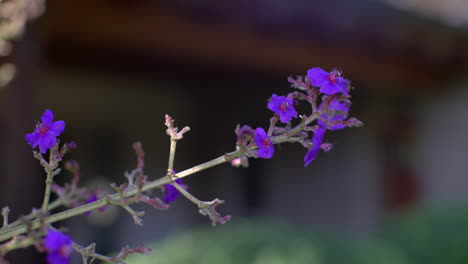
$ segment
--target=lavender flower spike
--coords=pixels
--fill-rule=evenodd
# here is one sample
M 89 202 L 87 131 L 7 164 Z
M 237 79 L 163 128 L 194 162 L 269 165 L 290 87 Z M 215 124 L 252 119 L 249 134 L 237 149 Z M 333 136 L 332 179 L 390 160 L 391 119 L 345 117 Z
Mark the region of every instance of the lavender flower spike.
M 275 94 L 273 94 L 271 100 L 268 104 L 268 108 L 280 116 L 280 120 L 282 123 L 286 123 L 290 121 L 292 117 L 296 118 L 297 117 L 297 113 L 293 106 L 293 101 L 291 98 L 283 96 L 279 96 Z
M 272 158 L 274 154 L 274 146 L 270 139 L 263 128 L 257 128 L 256 131 L 254 140 L 256 145 L 259 147 L 258 152 L 258 157 L 268 159 Z
M 307 74 L 309 79 L 313 85 L 320 88 L 320 92 L 324 94 L 331 95 L 335 94 L 340 92 L 346 95 L 348 94 L 348 87 L 350 83 L 348 80 L 340 76 L 342 74 L 338 70 L 334 70 L 334 68 L 331 72 L 327 72 L 320 68 L 313 68 L 308 70 Z
M 33 133 L 28 134 L 27 133 L 25 137 L 27 142 L 34 148 L 39 145 L 39 148 L 42 153 L 45 153 L 57 143 L 56 137 L 60 135 L 63 131 L 65 127 L 65 122 L 61 120 L 53 122 L 54 117 L 53 112 L 47 108 L 41 118 L 43 123 L 38 123 Z
M 72 243 L 72 239 L 68 236 L 58 231 L 53 230 L 49 230 L 44 240 L 44 247 L 47 251 L 47 264 L 70 264 L 71 255 L 73 252 Z

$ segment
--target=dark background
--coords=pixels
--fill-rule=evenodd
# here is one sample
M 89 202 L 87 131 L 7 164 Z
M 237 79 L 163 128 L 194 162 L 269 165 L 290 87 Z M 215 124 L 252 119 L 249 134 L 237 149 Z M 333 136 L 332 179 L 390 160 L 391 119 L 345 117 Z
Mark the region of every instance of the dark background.
M 192 129 L 178 145 L 175 168 L 180 171 L 234 150 L 236 124 L 267 127 L 271 113 L 265 105 L 272 93 L 285 94 L 289 93 L 287 77 L 302 74 L 312 67 L 339 68 L 355 87 L 350 114 L 365 122 L 365 127 L 327 133 L 326 140 L 336 144 L 330 153 L 321 153 L 309 167 L 303 168 L 304 149 L 294 145 L 278 146 L 273 160 L 252 160 L 249 169 L 238 169 L 225 165 L 205 171 L 185 180 L 193 194 L 205 201 L 218 197 L 227 201 L 219 211 L 239 218 L 280 220 L 298 226 L 329 230 L 357 239 L 371 235 L 387 217 L 416 207 L 464 202 L 468 197 L 468 179 L 466 173 L 468 118 L 467 64 L 468 58 L 466 24 L 445 19 L 443 15 L 432 12 L 419 13 L 417 4 L 413 9 L 401 10 L 386 2 L 364 0 L 342 1 L 264 1 L 194 1 L 50 0 L 44 15 L 29 26 L 21 39 L 16 41 L 13 55 L 9 59 L 18 67 L 15 79 L 0 91 L 2 110 L 0 132 L 2 140 L 0 188 L 1 206 L 10 205 L 13 217 L 28 213 L 32 207 L 40 207 L 43 188 L 42 170 L 33 158 L 23 136 L 31 131 L 45 109 L 53 110 L 57 120 L 65 120 L 66 126 L 62 139 L 76 141 L 79 148 L 68 157 L 80 161 L 84 186 L 107 188 L 110 182 L 124 182 L 123 172 L 135 167 L 135 159 L 131 146 L 134 141 L 142 141 L 146 154 L 146 173 L 155 179 L 165 174 L 169 145 L 164 126 L 164 113 L 173 116 L 179 127 L 188 126 Z M 137 246 L 140 242 L 161 240 L 173 232 L 209 224 L 209 219 L 198 214 L 196 208 L 185 199 L 179 199 L 167 213 L 145 208 L 144 228 L 135 226 L 130 216 L 118 208 L 68 221 L 73 238 L 82 245 L 96 241 L 101 252 L 115 251 L 127 244 Z M 421 5 L 423 11 L 431 6 Z

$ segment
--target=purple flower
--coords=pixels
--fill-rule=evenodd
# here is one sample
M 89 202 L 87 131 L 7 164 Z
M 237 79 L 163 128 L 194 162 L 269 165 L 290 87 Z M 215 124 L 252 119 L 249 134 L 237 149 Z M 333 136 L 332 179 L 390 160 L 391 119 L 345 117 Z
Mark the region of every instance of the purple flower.
M 256 131 L 254 140 L 256 145 L 259 147 L 258 152 L 258 157 L 267 159 L 271 158 L 274 154 L 274 144 L 273 144 L 263 128 L 257 128 Z
M 164 195 L 163 200 L 165 203 L 169 203 L 174 201 L 180 196 L 180 192 L 172 185 L 170 184 L 166 184 L 165 186 L 164 184 L 164 189 L 163 191 Z M 188 189 L 188 186 L 182 183 L 182 179 L 178 179 L 174 181 L 186 190 Z
M 305 168 L 307 166 L 314 160 L 318 153 L 321 147 L 322 143 L 323 142 L 326 129 L 325 127 L 320 126 L 314 131 L 313 140 L 312 138 L 313 143 L 313 147 L 307 152 L 304 158 L 304 163 Z
M 70 263 L 71 255 L 73 252 L 72 243 L 72 239 L 68 236 L 58 231 L 52 230 L 49 229 L 47 234 L 44 240 L 44 247 L 47 251 L 47 264 L 66 264 Z
M 89 197 L 86 201 L 86 205 L 87 204 L 94 202 L 98 200 L 98 197 L 96 193 L 95 193 Z M 106 206 L 103 206 L 97 209 L 101 212 L 103 212 L 108 206 L 108 205 L 104 205 Z M 90 215 L 92 211 L 87 211 L 89 212 L 84 213 L 85 216 Z
M 273 94 L 270 102 L 268 102 L 268 108 L 279 115 L 282 123 L 286 123 L 290 121 L 292 117 L 296 118 L 297 117 L 297 113 L 293 106 L 293 101 L 290 97 L 279 96 L 275 94 Z
M 26 139 L 28 143 L 34 148 L 38 146 L 41 152 L 44 153 L 49 149 L 53 147 L 57 142 L 56 137 L 60 135 L 63 131 L 65 127 L 65 122 L 61 120 L 53 122 L 54 116 L 51 110 L 47 109 L 44 113 L 41 118 L 43 123 L 38 123 L 33 133 L 26 134 Z
M 333 69 L 330 73 L 320 68 L 313 68 L 308 70 L 307 74 L 309 79 L 313 85 L 320 88 L 320 92 L 324 94 L 331 95 L 340 92 L 346 95 L 348 94 L 348 86 L 350 83 L 348 80 L 340 76 L 342 74 L 337 70 Z
M 339 130 L 345 128 L 346 126 L 344 123 L 344 121 L 348 116 L 349 107 L 345 103 L 340 101 L 334 98 L 328 105 L 328 109 L 324 109 L 323 102 L 319 107 L 319 111 L 326 111 L 320 115 L 321 119 L 317 120 L 317 123 L 321 126 L 329 129 L 330 130 Z
M 237 127 L 235 132 L 237 135 L 237 145 L 242 146 L 246 146 L 250 141 L 253 137 L 255 132 L 251 127 L 247 125 L 243 125 L 241 128 Z

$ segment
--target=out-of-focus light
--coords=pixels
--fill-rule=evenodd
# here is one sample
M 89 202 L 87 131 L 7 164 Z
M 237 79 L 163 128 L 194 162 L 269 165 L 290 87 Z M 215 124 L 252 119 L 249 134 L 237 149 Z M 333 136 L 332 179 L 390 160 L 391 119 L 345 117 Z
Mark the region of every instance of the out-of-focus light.
M 427 16 L 430 16 L 438 18 L 451 25 L 459 27 L 464 27 L 468 26 L 468 0 L 384 0 L 395 6 L 402 9 L 413 10 Z

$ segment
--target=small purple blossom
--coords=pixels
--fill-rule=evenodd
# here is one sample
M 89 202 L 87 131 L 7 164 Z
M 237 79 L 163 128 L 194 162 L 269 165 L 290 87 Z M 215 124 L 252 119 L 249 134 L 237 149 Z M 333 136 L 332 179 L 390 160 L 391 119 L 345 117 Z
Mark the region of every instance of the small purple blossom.
M 270 102 L 268 102 L 268 108 L 280 116 L 280 120 L 282 123 L 286 123 L 290 121 L 292 117 L 296 118 L 297 117 L 297 113 L 293 106 L 293 101 L 291 98 L 283 96 L 279 96 L 275 94 L 273 94 Z
M 309 79 L 313 85 L 320 88 L 320 92 L 324 94 L 331 95 L 335 94 L 340 92 L 346 95 L 348 94 L 348 87 L 350 83 L 348 80 L 340 76 L 342 74 L 337 70 L 333 69 L 330 73 L 320 68 L 313 68 L 308 70 L 307 74 Z
M 98 200 L 98 197 L 96 193 L 92 194 L 86 201 L 86 205 L 87 204 L 94 202 Z M 104 212 L 105 210 L 108 206 L 109 205 L 104 205 L 106 206 L 103 206 L 97 209 L 101 212 Z M 87 216 L 90 215 L 92 211 L 89 211 L 83 214 Z
M 237 145 L 240 146 L 246 146 L 254 136 L 255 132 L 251 127 L 247 125 L 243 125 L 241 128 L 237 127 L 235 132 L 237 135 Z
M 307 166 L 314 160 L 318 153 L 321 147 L 322 143 L 323 142 L 326 129 L 325 127 L 320 126 L 314 131 L 313 140 L 312 138 L 313 146 L 306 154 L 304 158 L 304 163 L 305 168 Z
M 330 130 L 338 130 L 342 129 L 346 127 L 345 120 L 348 116 L 349 108 L 346 103 L 340 101 L 336 99 L 334 99 L 329 103 L 327 111 L 319 116 L 322 118 L 316 121 L 320 126 L 325 127 Z M 319 111 L 324 110 L 323 102 L 319 107 Z
M 71 255 L 73 252 L 72 244 L 72 240 L 69 236 L 57 231 L 49 229 L 44 240 L 44 247 L 47 252 L 47 264 L 70 264 Z
M 60 135 L 63 131 L 65 127 L 65 122 L 61 120 L 53 122 L 54 117 L 53 112 L 47 108 L 41 118 L 43 123 L 38 123 L 33 133 L 27 134 L 25 136 L 28 143 L 34 148 L 39 145 L 39 148 L 42 153 L 46 153 L 46 151 L 54 146 L 57 142 L 56 137 Z
M 169 203 L 174 201 L 180 196 L 180 192 L 171 184 L 165 184 L 164 187 L 163 191 L 164 195 L 163 200 L 165 203 Z M 188 186 L 182 183 L 182 179 L 178 179 L 174 181 L 186 190 L 188 189 Z
M 254 140 L 256 145 L 259 147 L 258 152 L 258 157 L 268 159 L 273 157 L 274 153 L 274 145 L 271 140 L 268 136 L 263 128 L 257 128 L 256 131 Z

